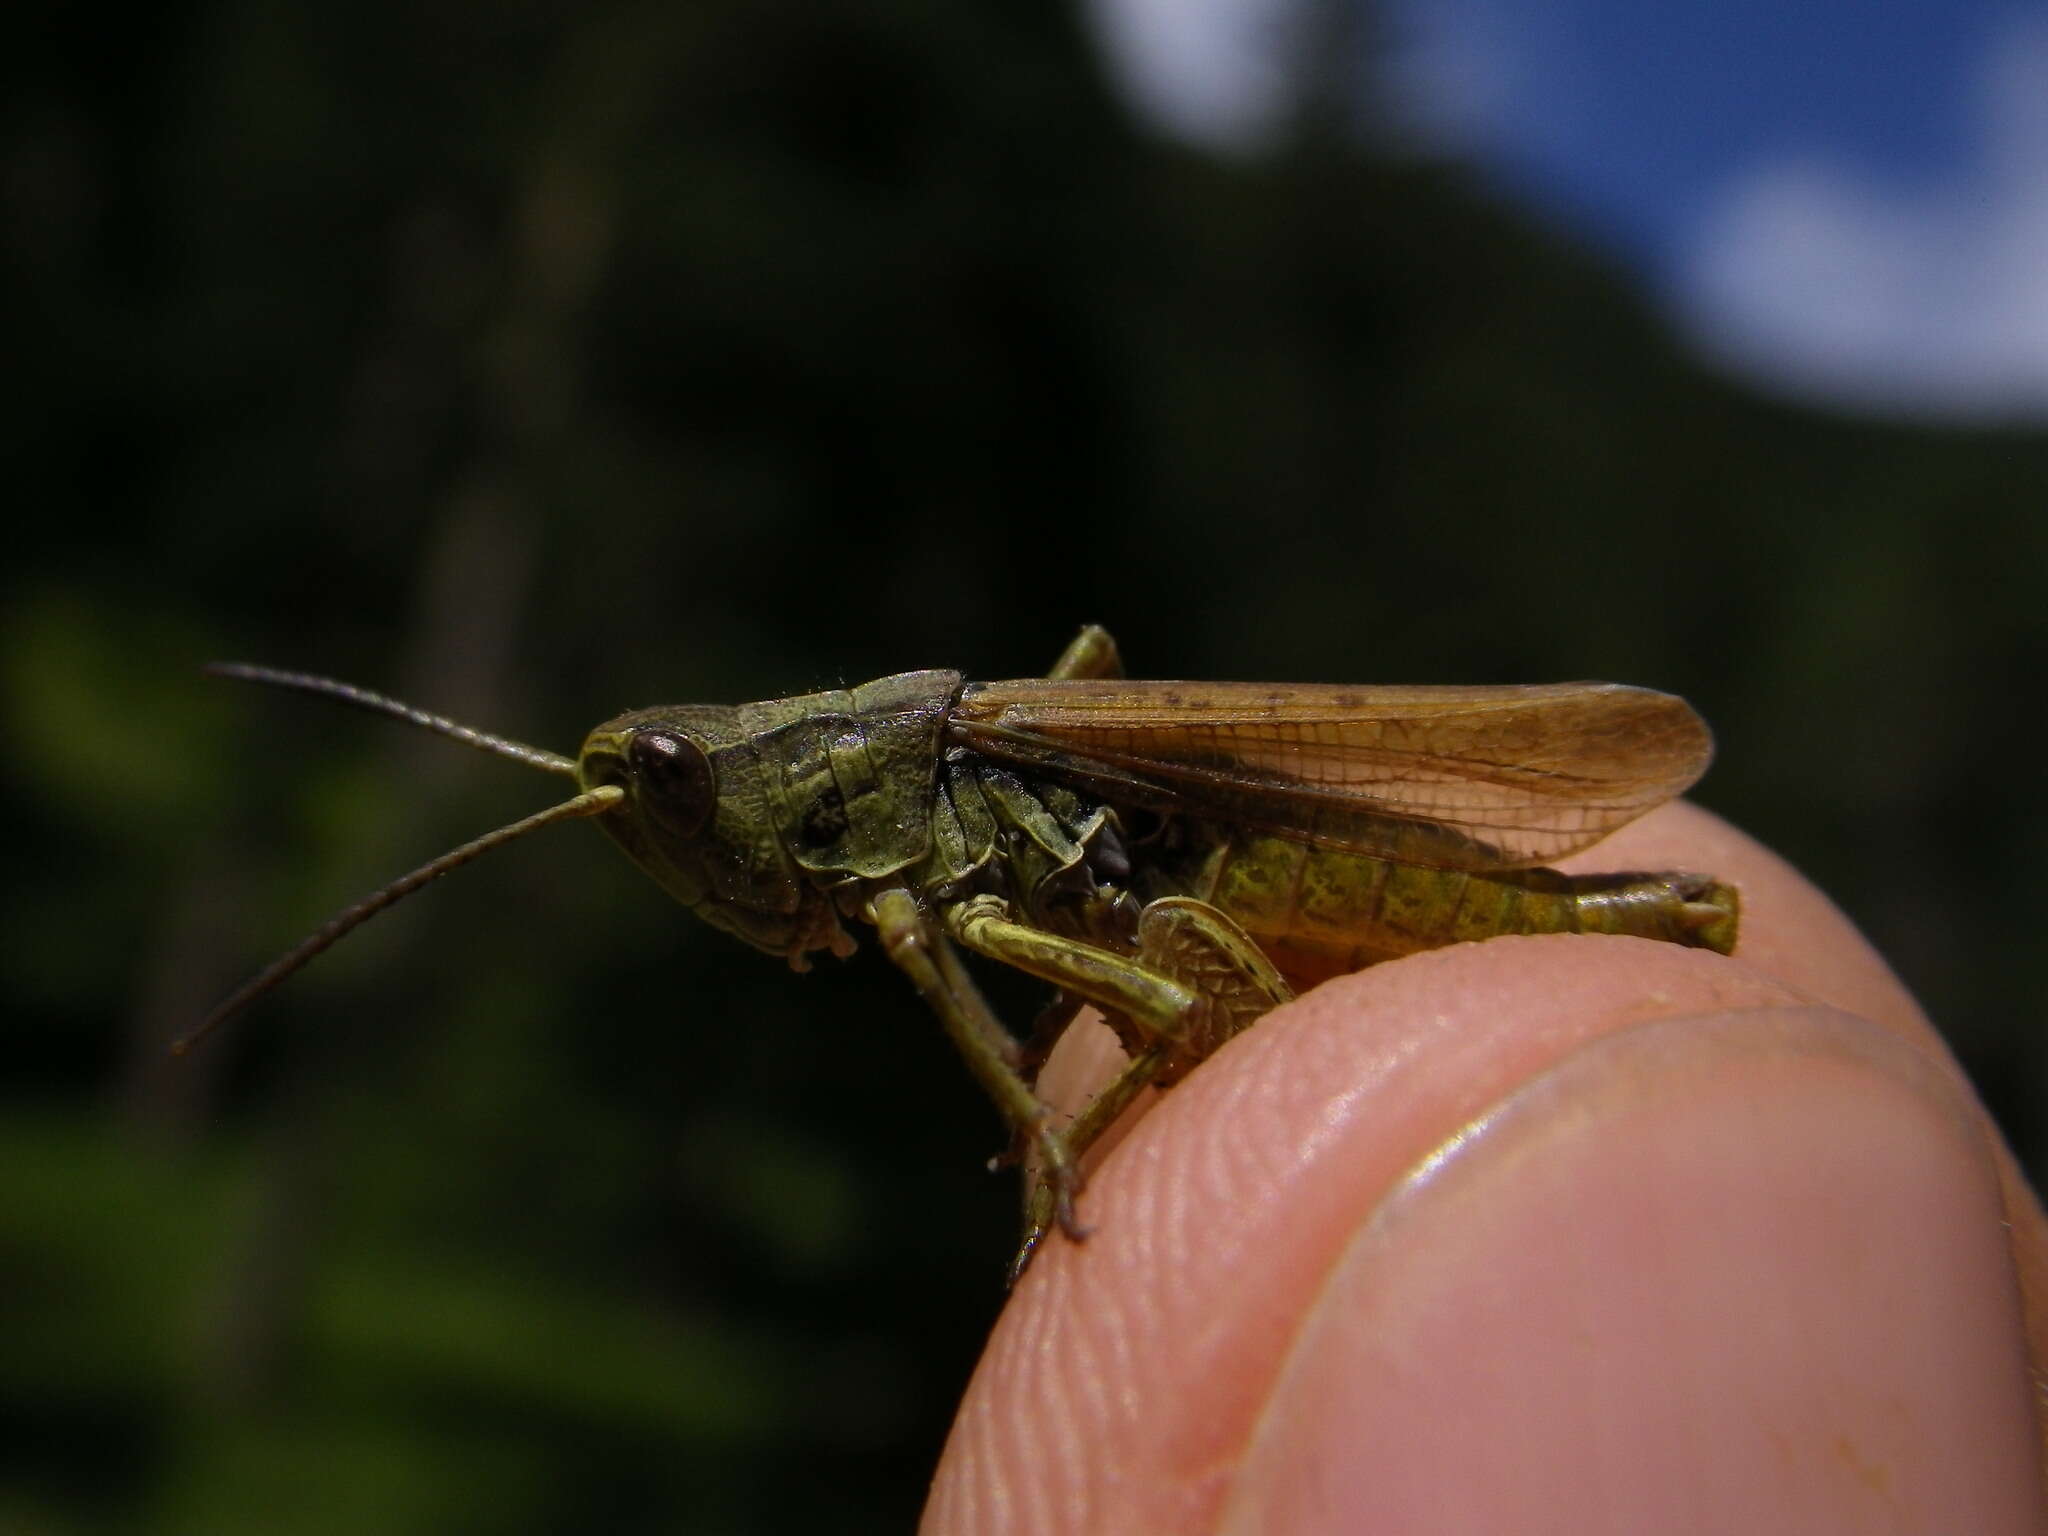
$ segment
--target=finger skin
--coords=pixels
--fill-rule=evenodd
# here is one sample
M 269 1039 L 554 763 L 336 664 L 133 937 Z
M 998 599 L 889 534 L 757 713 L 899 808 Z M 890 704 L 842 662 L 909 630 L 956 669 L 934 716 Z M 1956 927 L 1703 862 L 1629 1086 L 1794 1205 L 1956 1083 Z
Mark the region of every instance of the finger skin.
M 1734 959 L 1646 941 L 1572 936 L 1496 940 L 1408 957 L 1326 985 L 1260 1023 L 1193 1074 L 1103 1158 L 1082 1201 L 1089 1242 L 1050 1241 L 999 1322 L 941 1460 L 924 1526 L 928 1532 L 1174 1530 L 1318 1528 L 1289 1518 L 1267 1526 L 1255 1506 L 1293 1442 L 1273 1430 L 1294 1404 L 1329 1388 L 1315 1378 L 1331 1292 L 1401 1271 L 1388 1262 L 1348 1263 L 1409 1199 L 1417 1172 L 1468 1128 L 1517 1105 L 1526 1136 L 1571 1118 L 1555 1101 L 1528 1112 L 1536 1093 L 1602 1092 L 1569 1084 L 1612 1043 L 1629 1046 L 1708 1014 L 1771 1029 L 1851 1039 L 1933 1103 L 1923 1141 L 1939 1164 L 1944 1124 L 1961 1124 L 1967 1147 L 1946 1204 L 1997 1250 L 1985 1280 L 1993 1361 L 2001 1295 L 2040 1357 L 2043 1231 L 2039 1209 L 1920 1011 L 1848 922 L 1780 860 L 1705 813 L 1681 804 L 1646 818 L 1574 862 L 1579 869 L 1703 869 L 1740 886 L 1743 933 Z M 1664 1053 L 1658 1082 L 1725 1081 L 1730 1070 Z M 1852 1123 L 1861 1077 L 1829 1081 Z M 1798 1094 L 1804 1065 L 1767 1081 Z M 1384 1295 L 1354 1302 L 1370 1324 Z M 1075 1063 L 1095 1049 L 1077 1028 Z M 1540 1166 L 1570 1166 L 1569 1147 Z M 2011 1371 L 2024 1398 L 2017 1343 Z

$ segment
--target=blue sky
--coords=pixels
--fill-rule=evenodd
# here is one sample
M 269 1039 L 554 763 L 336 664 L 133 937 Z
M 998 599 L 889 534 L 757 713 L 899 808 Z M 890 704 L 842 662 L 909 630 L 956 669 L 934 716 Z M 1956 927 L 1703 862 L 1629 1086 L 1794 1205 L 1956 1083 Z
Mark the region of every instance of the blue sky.
M 2048 418 L 2048 5 L 1971 0 L 1382 0 L 1389 88 L 1419 141 L 1481 164 L 1504 189 L 1551 221 L 1580 232 L 1636 269 L 1700 350 L 1782 392 L 1876 412 L 1978 420 Z M 1189 138 L 1254 148 L 1286 91 L 1285 39 L 1295 0 L 1090 0 L 1101 36 L 1131 94 L 1152 117 Z

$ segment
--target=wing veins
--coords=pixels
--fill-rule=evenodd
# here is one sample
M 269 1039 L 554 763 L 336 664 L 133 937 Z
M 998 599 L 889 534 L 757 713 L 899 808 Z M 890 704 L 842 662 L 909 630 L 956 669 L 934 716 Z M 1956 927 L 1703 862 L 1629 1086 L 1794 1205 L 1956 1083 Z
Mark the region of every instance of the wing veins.
M 1688 705 L 1668 695 L 1602 683 L 1495 689 L 1287 689 L 1269 685 L 1021 682 L 970 686 L 951 725 L 955 739 L 989 753 L 1166 809 L 1264 827 L 1278 834 L 1418 862 L 1476 869 L 1538 863 L 1588 845 L 1691 785 L 1711 755 L 1710 737 Z M 1334 770 L 1318 778 L 1275 761 L 1292 754 Z M 1449 745 L 1409 744 L 1398 738 L 1436 727 L 1446 732 Z M 1138 748 L 1114 744 L 1121 735 L 1141 738 Z M 1526 758 L 1496 755 L 1507 741 Z

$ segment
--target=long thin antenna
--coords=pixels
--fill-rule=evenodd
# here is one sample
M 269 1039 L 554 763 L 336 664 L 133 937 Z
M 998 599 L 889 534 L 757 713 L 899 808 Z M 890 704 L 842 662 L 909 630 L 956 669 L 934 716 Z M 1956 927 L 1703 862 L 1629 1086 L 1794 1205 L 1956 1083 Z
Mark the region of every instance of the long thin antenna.
M 314 694 L 397 719 L 455 740 L 473 748 L 512 759 L 542 770 L 576 778 L 576 760 L 469 727 L 362 687 L 320 676 L 241 663 L 213 663 L 202 669 L 208 674 Z
M 499 846 L 554 822 L 608 813 L 625 799 L 625 790 L 614 784 L 592 789 L 556 805 L 482 835 L 405 874 L 334 916 L 284 955 L 275 960 L 214 1009 L 202 1022 L 176 1039 L 171 1046 L 172 1054 L 183 1055 L 216 1028 L 372 917 L 436 879 Z

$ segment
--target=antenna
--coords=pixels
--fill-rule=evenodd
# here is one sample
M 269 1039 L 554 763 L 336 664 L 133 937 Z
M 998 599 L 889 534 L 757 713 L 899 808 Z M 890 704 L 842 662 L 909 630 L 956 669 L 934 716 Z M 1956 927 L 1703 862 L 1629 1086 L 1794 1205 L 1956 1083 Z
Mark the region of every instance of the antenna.
M 503 756 L 540 769 L 574 778 L 577 772 L 575 760 L 467 726 L 356 685 L 321 676 L 242 663 L 213 663 L 202 669 L 207 674 L 318 695 L 393 718 L 450 738 L 476 749 Z
M 623 787 L 606 785 L 581 792 L 570 799 L 472 839 L 405 874 L 336 914 L 215 1007 L 205 1019 L 172 1042 L 171 1053 L 182 1055 L 248 1005 L 270 991 L 363 923 L 426 885 L 495 848 L 555 822 L 609 813 L 626 799 Z M 206 673 L 316 694 L 395 718 L 477 748 L 550 772 L 577 777 L 575 760 L 471 728 L 374 692 L 328 678 L 237 663 L 207 666 Z

